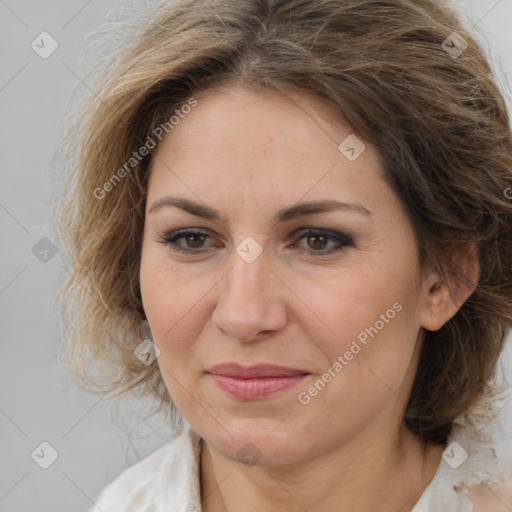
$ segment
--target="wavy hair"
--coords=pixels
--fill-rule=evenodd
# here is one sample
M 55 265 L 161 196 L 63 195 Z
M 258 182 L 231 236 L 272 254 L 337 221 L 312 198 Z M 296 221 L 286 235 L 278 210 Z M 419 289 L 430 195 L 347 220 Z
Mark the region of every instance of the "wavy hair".
M 445 443 L 455 420 L 492 392 L 496 366 L 512 316 L 512 139 L 507 108 L 482 45 L 465 27 L 460 14 L 447 3 L 435 0 L 178 0 L 160 3 L 146 16 L 122 27 L 124 32 L 115 50 L 95 66 L 103 73 L 92 96 L 80 107 L 63 146 L 71 150 L 69 178 L 62 192 L 56 222 L 62 246 L 73 267 L 61 293 L 63 329 L 69 362 L 78 384 L 90 390 L 118 395 L 132 389 L 158 398 L 161 405 L 172 405 L 156 361 L 146 367 L 133 354 L 145 335 L 142 328 L 145 317 L 139 286 L 139 268 L 147 183 L 152 155 L 147 140 L 195 95 L 217 87 L 241 84 L 256 91 L 309 92 L 322 99 L 353 132 L 376 147 L 381 157 L 386 178 L 402 202 L 416 234 L 422 268 L 435 268 L 456 293 L 457 284 L 466 279 L 456 263 L 468 244 L 477 244 L 480 274 L 476 289 L 451 320 L 436 332 L 425 331 L 420 361 L 405 417 L 406 425 L 425 442 Z

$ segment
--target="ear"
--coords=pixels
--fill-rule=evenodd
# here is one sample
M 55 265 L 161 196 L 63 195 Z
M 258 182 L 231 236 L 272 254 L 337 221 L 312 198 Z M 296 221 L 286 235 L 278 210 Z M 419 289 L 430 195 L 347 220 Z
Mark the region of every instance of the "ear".
M 424 279 L 422 297 L 422 309 L 420 313 L 420 323 L 423 328 L 430 331 L 437 331 L 453 317 L 476 288 L 480 274 L 479 269 L 477 245 L 473 243 L 459 247 L 448 264 L 444 268 L 446 280 L 442 279 L 439 272 L 434 270 Z

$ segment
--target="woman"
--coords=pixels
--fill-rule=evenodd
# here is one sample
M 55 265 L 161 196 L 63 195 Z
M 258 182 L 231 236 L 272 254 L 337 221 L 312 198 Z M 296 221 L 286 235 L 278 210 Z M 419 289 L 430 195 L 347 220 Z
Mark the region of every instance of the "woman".
M 92 386 L 85 364 L 88 349 L 109 380 L 106 389 L 118 394 L 131 389 L 144 389 L 186 420 L 180 436 L 128 470 L 104 490 L 95 505 L 101 511 L 369 511 L 423 511 L 509 510 L 512 487 L 476 420 L 492 399 L 492 381 L 507 329 L 512 323 L 512 203 L 506 193 L 512 182 L 512 144 L 507 109 L 481 48 L 449 6 L 431 0 L 249 0 L 183 0 L 161 3 L 123 47 L 79 122 L 80 153 L 59 224 L 75 270 L 65 289 L 71 360 L 78 382 Z

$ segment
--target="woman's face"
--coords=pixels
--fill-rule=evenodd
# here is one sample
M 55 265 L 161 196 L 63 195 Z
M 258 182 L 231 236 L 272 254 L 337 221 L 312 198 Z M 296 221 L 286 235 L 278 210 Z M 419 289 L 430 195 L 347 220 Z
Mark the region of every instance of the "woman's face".
M 140 276 L 143 304 L 156 346 L 160 349 L 158 363 L 168 391 L 183 416 L 213 449 L 232 459 L 277 466 L 314 457 L 367 432 L 377 435 L 399 426 L 417 366 L 420 328 L 427 312 L 425 302 L 426 286 L 420 279 L 417 249 L 412 228 L 398 199 L 382 177 L 378 155 L 368 143 L 364 149 L 348 128 L 333 122 L 328 106 L 308 95 L 257 95 L 242 88 L 232 88 L 228 94 L 208 92 L 196 97 L 197 105 L 163 138 L 154 156 L 148 191 Z M 186 236 L 183 229 L 199 233 Z

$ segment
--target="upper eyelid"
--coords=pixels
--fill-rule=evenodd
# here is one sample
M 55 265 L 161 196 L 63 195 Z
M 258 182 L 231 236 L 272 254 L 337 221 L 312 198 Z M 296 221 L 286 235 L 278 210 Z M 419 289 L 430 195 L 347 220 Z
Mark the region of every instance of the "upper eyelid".
M 326 228 L 308 227 L 304 226 L 296 229 L 288 236 L 294 236 L 300 233 L 310 233 L 310 232 L 329 235 L 333 237 L 343 237 L 348 239 L 352 239 L 352 236 L 344 232 Z M 182 234 L 205 234 L 209 236 L 215 237 L 215 235 L 212 235 L 213 231 L 209 228 L 201 227 L 195 227 L 191 228 L 183 228 L 179 229 L 171 230 L 163 236 L 168 236 Z

